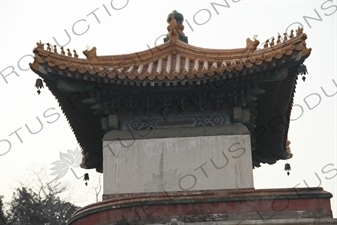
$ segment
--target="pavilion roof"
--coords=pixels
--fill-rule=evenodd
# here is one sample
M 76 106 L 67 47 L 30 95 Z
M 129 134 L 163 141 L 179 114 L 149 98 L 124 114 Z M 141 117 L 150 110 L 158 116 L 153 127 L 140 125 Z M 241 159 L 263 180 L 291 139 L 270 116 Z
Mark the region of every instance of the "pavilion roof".
M 236 82 L 249 79 L 259 82 L 259 87 L 267 92 L 257 100 L 257 110 L 256 127 L 253 132 L 259 133 L 261 128 L 265 129 L 261 138 L 257 133 L 258 139 L 253 157 L 258 166 L 260 162 L 272 164 L 281 159 L 286 159 L 291 157 L 287 140 L 290 114 L 297 81 L 297 75 L 304 71 L 302 63 L 311 54 L 311 49 L 306 47 L 307 36 L 300 27 L 295 33 L 285 34 L 282 39 L 280 34 L 276 39 L 267 40 L 262 48 L 258 48 L 259 42 L 254 36 L 253 40 L 246 38 L 246 47 L 234 49 L 213 49 L 196 47 L 187 43 L 187 38 L 182 31 L 184 26 L 173 18 L 169 22 L 167 39 L 165 43 L 144 51 L 129 54 L 105 56 L 96 55 L 97 48 L 83 51 L 85 58 L 79 58 L 76 51 L 71 51 L 62 47 L 58 50 L 56 45 L 37 43 L 37 47 L 33 51 L 35 55 L 34 62 L 30 64 L 32 70 L 43 78 L 50 90 L 57 99 L 73 130 L 75 135 L 83 150 L 83 157 L 82 168 L 97 168 L 100 172 L 102 163 L 100 159 L 94 160 L 88 164 L 87 160 L 90 155 L 101 154 L 102 150 L 102 140 L 104 133 L 101 123 L 93 113 L 92 108 L 86 104 L 78 104 L 75 109 L 73 103 L 69 101 L 69 93 L 66 85 L 60 85 L 59 80 L 72 80 L 72 85 L 86 84 L 92 81 L 103 84 L 115 84 L 119 86 L 172 86 L 171 89 L 178 87 L 182 89 L 188 86 L 214 82 L 221 80 Z M 282 121 L 281 125 L 270 127 L 270 122 L 279 117 Z M 88 101 L 88 96 L 78 95 L 78 102 Z
M 282 42 L 280 36 L 276 42 L 266 43 L 264 48 L 260 49 L 255 49 L 249 44 L 255 42 L 247 38 L 247 43 L 245 48 L 232 49 L 216 49 L 202 48 L 191 45 L 179 40 L 170 40 L 165 43 L 150 49 L 144 51 L 128 54 L 105 56 L 97 56 L 95 47 L 90 50 L 83 51 L 87 58 L 77 58 L 67 48 L 68 54 L 62 48 L 60 53 L 58 53 L 55 45 L 53 51 L 48 43 L 47 49 L 44 49 L 44 44 L 38 43 L 38 47 L 34 48 L 35 60 L 32 66 L 33 71 L 38 71 L 40 66 L 48 68 L 55 73 L 65 76 L 86 80 L 93 80 L 104 83 L 110 83 L 115 82 L 121 84 L 143 86 L 153 85 L 166 86 L 181 84 L 181 85 L 190 84 L 194 82 L 203 83 L 214 80 L 223 79 L 229 79 L 241 77 L 243 79 L 261 72 L 282 66 L 284 62 L 293 60 L 294 58 L 301 59 L 305 59 L 310 55 L 311 49 L 306 48 L 306 34 L 301 32 L 295 37 L 290 36 L 288 40 Z M 259 43 L 256 39 L 255 43 Z

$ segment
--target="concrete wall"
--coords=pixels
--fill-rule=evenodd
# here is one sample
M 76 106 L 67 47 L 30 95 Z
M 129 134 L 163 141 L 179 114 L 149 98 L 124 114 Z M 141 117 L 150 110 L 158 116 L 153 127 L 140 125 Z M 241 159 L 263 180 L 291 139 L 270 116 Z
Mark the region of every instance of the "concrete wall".
M 173 191 L 196 190 L 229 189 L 246 188 L 254 188 L 253 181 L 250 136 L 249 134 L 236 134 L 234 135 L 200 136 L 196 137 L 184 137 L 156 138 L 137 140 L 107 140 L 110 138 L 105 138 L 103 145 L 103 158 L 104 194 L 114 194 Z

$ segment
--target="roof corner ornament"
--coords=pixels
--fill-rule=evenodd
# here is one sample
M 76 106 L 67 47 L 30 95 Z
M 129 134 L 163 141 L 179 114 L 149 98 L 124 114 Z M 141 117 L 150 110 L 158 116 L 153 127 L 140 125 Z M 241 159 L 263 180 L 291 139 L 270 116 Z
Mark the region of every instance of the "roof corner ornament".
M 41 41 L 41 40 L 35 44 L 37 45 L 36 49 L 43 49 L 44 51 L 44 45 Z
M 299 26 L 297 30 L 296 31 L 296 37 L 301 35 L 303 32 L 303 28 Z
M 276 44 L 280 44 L 281 42 L 281 35 L 279 33 L 277 39 Z
M 51 46 L 48 42 L 47 45 L 47 51 L 51 52 Z
M 283 33 L 284 36 L 283 39 L 284 42 L 288 40 L 288 38 L 287 33 Z
M 167 22 L 170 24 L 167 26 L 167 30 L 169 31 L 166 38 L 164 38 L 164 42 L 170 41 L 175 42 L 179 39 L 181 41 L 188 43 L 188 40 L 183 31 L 184 30 L 184 26 L 182 23 L 184 19 L 183 15 L 174 10 L 173 12 L 168 15 Z
M 275 38 L 273 36 L 270 43 L 269 42 L 270 47 L 273 47 L 275 45 L 274 40 L 275 42 Z
M 67 55 L 68 57 L 72 57 L 72 54 L 69 48 L 67 48 Z
M 74 56 L 75 58 L 79 58 L 78 54 L 77 54 L 76 50 L 73 50 Z
M 99 62 L 99 59 L 97 55 L 96 50 L 97 50 L 96 47 L 94 47 L 90 50 L 87 50 L 89 49 L 83 51 L 83 53 L 89 61 L 94 63 Z
M 60 47 L 61 51 L 61 55 L 65 55 L 64 47 L 62 46 Z
M 54 45 L 54 53 L 57 53 L 58 55 L 57 49 L 57 45 Z
M 268 48 L 269 44 L 269 39 L 267 39 L 264 45 L 264 48 Z
M 246 39 L 246 51 L 248 54 L 248 55 L 253 53 L 257 48 L 257 47 L 260 43 L 259 40 L 256 39 L 258 35 L 254 35 L 253 40 L 252 40 L 249 38 Z

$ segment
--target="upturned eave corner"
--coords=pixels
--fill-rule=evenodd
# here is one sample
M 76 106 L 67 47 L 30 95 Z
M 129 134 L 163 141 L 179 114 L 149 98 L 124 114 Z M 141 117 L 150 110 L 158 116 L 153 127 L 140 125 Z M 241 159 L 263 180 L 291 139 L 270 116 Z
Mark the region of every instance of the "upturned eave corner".
M 304 61 L 311 53 L 311 48 L 307 48 L 305 41 L 307 37 L 303 32 L 282 42 L 279 40 L 270 42 L 266 41 L 263 49 L 259 48 L 259 42 L 254 35 L 253 40 L 247 38 L 245 48 L 235 49 L 210 49 L 197 47 L 186 43 L 178 39 L 169 40 L 162 45 L 143 51 L 130 54 L 103 56 L 98 56 L 96 47 L 82 51 L 86 58 L 79 58 L 75 50 L 73 55 L 69 49 L 67 54 L 62 46 L 60 54 L 55 44 L 53 50 L 50 44 L 46 43 L 48 49 L 44 49 L 44 44 L 40 42 L 34 50 L 35 56 L 34 69 L 36 70 L 38 64 L 51 68 L 55 71 L 60 71 L 59 74 L 66 72 L 72 73 L 77 71 L 80 74 L 91 76 L 97 78 L 109 79 L 130 80 L 132 85 L 135 82 L 144 80 L 148 82 L 154 81 L 159 82 L 166 80 L 173 81 L 200 79 L 210 79 L 210 77 L 217 75 L 221 76 L 233 72 L 238 72 L 244 74 L 249 74 L 252 69 L 263 70 L 262 63 L 276 64 L 286 60 L 292 60 L 289 57 L 295 54 L 299 59 Z M 166 65 L 165 69 L 162 65 Z

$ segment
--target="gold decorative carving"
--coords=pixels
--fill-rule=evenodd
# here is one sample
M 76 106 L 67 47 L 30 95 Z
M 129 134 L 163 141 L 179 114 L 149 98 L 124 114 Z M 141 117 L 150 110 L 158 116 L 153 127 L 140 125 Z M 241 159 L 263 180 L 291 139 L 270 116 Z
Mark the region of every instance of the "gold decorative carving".
M 184 36 L 185 36 L 184 31 L 183 33 L 184 27 L 182 24 L 178 24 L 175 18 L 174 17 L 174 13 L 172 13 L 171 16 L 171 21 L 169 25 L 167 27 L 168 32 L 169 30 L 168 36 L 170 41 L 175 42 L 178 40 L 179 35 Z
M 35 44 L 38 46 L 35 48 L 40 49 L 44 49 L 44 45 L 41 41 L 41 40 Z
M 111 66 L 112 61 L 116 66 L 122 61 L 124 56 L 111 56 L 110 58 L 97 56 L 95 47 L 82 51 L 87 59 L 79 59 L 75 50 L 65 49 L 65 47 L 60 47 L 60 53 L 58 54 L 57 45 L 53 45 L 46 43 L 46 50 L 43 43 L 37 42 L 34 49 L 35 59 L 32 70 L 39 70 L 38 64 L 48 63 L 47 67 L 53 67 L 54 71 L 61 73 L 66 67 L 73 75 L 73 72 L 84 73 L 89 77 L 93 75 L 103 76 L 108 75 L 106 78 L 115 78 L 118 74 L 118 79 L 135 79 L 151 81 L 154 80 L 173 79 L 182 80 L 187 78 L 192 79 L 204 77 L 205 75 L 212 76 L 235 70 L 241 71 L 246 75 L 245 69 L 258 66 L 265 62 L 270 62 L 276 59 L 280 59 L 295 52 L 302 52 L 301 57 L 306 58 L 310 53 L 312 49 L 307 49 L 305 41 L 307 37 L 300 26 L 296 31 L 296 37 L 294 37 L 295 29 L 288 33 L 279 34 L 273 38 L 266 40 L 263 46 L 266 49 L 257 49 L 260 43 L 256 34 L 252 39 L 246 38 L 246 49 L 221 50 L 201 48 L 195 47 L 176 40 L 181 39 L 183 26 L 179 25 L 172 14 L 170 23 L 168 27 L 169 32 L 168 36 L 170 41 L 162 48 L 152 49 L 138 53 L 130 54 L 127 56 L 129 60 L 134 61 L 134 65 L 125 64 L 123 67 Z M 139 62 L 139 54 L 144 58 L 151 59 L 151 64 L 148 59 L 144 63 Z M 66 58 L 60 55 L 66 55 Z M 50 54 L 52 52 L 57 54 Z
M 302 34 L 303 32 L 303 28 L 301 28 L 300 25 L 296 31 L 296 37 Z
M 74 56 L 76 58 L 78 58 L 79 57 L 76 51 L 77 50 L 73 50 Z
M 252 53 L 256 50 L 258 45 L 259 45 L 260 42 L 256 39 L 257 35 L 254 35 L 253 40 L 252 40 L 249 38 L 246 39 L 246 52 L 247 52 L 249 53 L 247 54 Z
M 269 39 L 267 39 L 264 45 L 264 48 L 268 48 L 269 44 Z
M 71 53 L 69 48 L 67 48 L 67 56 L 72 57 L 72 53 Z
M 281 42 L 281 35 L 279 33 L 277 40 L 277 42 L 275 43 L 280 44 Z
M 61 46 L 61 55 L 65 55 L 65 52 L 63 46 Z
M 274 46 L 274 42 L 275 38 L 273 37 L 270 43 L 270 47 L 273 47 Z
M 57 45 L 54 45 L 54 53 L 58 53 L 57 50 Z
M 51 51 L 51 47 L 49 43 L 47 43 L 47 51 Z
M 288 38 L 287 33 L 282 34 L 284 35 L 284 41 L 287 41 Z
M 83 53 L 89 61 L 94 62 L 94 63 L 99 62 L 99 60 L 97 56 L 96 49 L 96 47 L 93 47 L 91 50 L 87 50 L 83 51 Z

